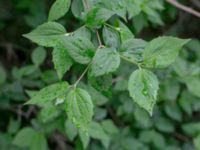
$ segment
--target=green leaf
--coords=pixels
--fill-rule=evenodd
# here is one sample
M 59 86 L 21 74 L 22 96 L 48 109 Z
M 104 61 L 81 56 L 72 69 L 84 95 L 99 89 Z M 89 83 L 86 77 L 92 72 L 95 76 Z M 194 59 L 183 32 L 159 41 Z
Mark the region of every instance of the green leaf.
M 92 65 L 91 68 L 91 74 L 95 76 L 99 76 L 111 73 L 115 71 L 116 71 L 120 64 L 120 58 L 119 53 L 117 53 L 116 49 L 112 48 L 101 48 L 103 49 L 98 49 L 93 59 Z
M 153 40 L 148 44 L 147 45 L 143 53 L 143 57 L 144 61 L 143 61 L 142 65 L 149 68 L 164 68 L 168 66 L 175 61 L 175 60 L 178 55 L 179 51 L 182 47 L 182 46 L 186 44 L 189 40 L 187 40 L 171 37 L 167 37 L 163 36 L 165 37 L 159 37 Z
M 127 0 L 127 4 L 126 2 L 127 6 L 127 9 L 129 17 L 129 19 L 133 17 L 134 16 L 138 15 L 141 11 L 141 6 L 143 2 L 142 0 Z
M 155 124 L 156 128 L 161 131 L 164 132 L 169 133 L 173 133 L 175 128 L 174 127 L 172 123 L 169 119 L 165 118 L 162 118 L 160 117 L 156 119 Z
M 149 8 L 146 4 L 143 8 L 144 13 L 147 15 L 148 20 L 152 22 L 153 23 L 157 24 L 162 25 L 164 24 L 161 18 L 159 13 L 154 9 L 150 7 Z
M 117 31 L 109 27 L 105 26 L 104 25 L 103 32 L 103 38 L 105 45 L 109 47 L 118 48 L 120 45 L 120 37 Z
M 30 150 L 48 150 L 47 142 L 45 136 L 41 133 L 38 132 L 35 136 L 34 138 L 33 136 L 32 142 L 30 148 Z
M 80 37 L 84 37 L 85 39 L 85 37 L 89 39 L 90 40 L 91 40 L 92 34 L 91 33 L 91 29 L 90 31 L 87 27 L 83 26 L 81 27 L 75 31 L 74 32 L 74 36 Z
M 133 38 L 134 38 L 134 36 L 130 29 L 123 23 L 120 21 L 119 22 L 119 27 L 118 31 L 120 32 L 120 35 L 122 43 L 125 41 L 129 40 Z
M 103 129 L 109 134 L 115 134 L 119 133 L 119 130 L 113 122 L 114 121 L 110 120 L 106 119 L 108 120 L 103 120 L 101 123 Z
M 159 85 L 157 77 L 151 72 L 147 70 L 143 69 L 138 70 L 134 71 L 130 77 L 128 85 L 128 89 L 130 94 L 134 101 L 135 102 L 141 107 L 148 111 L 151 116 L 152 114 L 154 105 L 155 105 L 157 97 L 157 92 L 159 88 Z
M 147 46 L 147 42 L 143 41 L 145 40 L 139 39 L 130 39 L 122 43 L 120 50 L 120 55 L 121 55 L 127 59 L 133 62 L 139 63 L 140 62 L 143 60 L 142 55 L 143 49 L 144 51 L 146 44 Z
M 10 117 L 9 123 L 7 127 L 7 132 L 10 134 L 14 134 L 19 130 L 21 125 L 21 121 L 19 120 L 15 120 L 11 118 Z
M 119 16 L 123 18 L 125 21 L 126 19 L 126 1 L 124 0 L 109 0 L 111 1 L 106 0 L 102 0 L 101 2 L 105 8 L 106 8 L 113 11 L 114 12 Z
M 199 75 L 197 76 L 192 76 L 186 77 L 184 78 L 184 82 L 185 82 L 190 93 L 198 97 L 200 97 L 200 76 Z
M 71 10 L 72 12 L 75 17 L 79 19 L 82 19 L 83 16 L 82 16 L 84 13 L 84 7 L 82 1 L 78 0 L 74 0 L 72 1 Z
M 56 44 L 61 38 L 61 37 L 65 36 L 66 32 L 65 28 L 60 24 L 55 22 L 48 22 L 39 26 L 31 32 L 27 34 L 26 34 L 23 36 L 38 44 L 42 46 L 49 47 L 54 47 Z
M 200 134 L 200 122 L 193 122 L 195 123 L 190 123 L 184 124 L 182 125 L 182 129 L 187 135 L 192 136 L 198 136 L 196 135 Z
M 25 66 L 21 68 L 20 68 L 19 72 L 21 77 L 26 76 L 30 76 L 35 72 L 36 72 L 38 68 L 34 65 L 27 65 Z
M 65 94 L 66 93 L 69 86 L 67 82 L 58 82 L 60 83 L 56 83 L 46 87 L 42 89 L 38 92 L 32 97 L 31 98 L 26 104 L 33 104 L 42 105 L 50 101 L 54 100 L 58 97 Z
M 101 140 L 101 141 L 105 148 L 108 148 L 110 142 L 110 138 L 109 137 L 104 130 L 100 124 L 96 122 L 92 122 L 89 129 L 89 135 L 93 138 L 100 140 Z
M 96 7 L 92 9 L 91 9 L 86 16 L 85 21 L 87 26 L 92 28 L 97 27 L 98 27 L 107 21 L 110 17 L 114 15 L 114 12 L 108 9 L 100 7 Z
M 163 81 L 160 86 L 159 99 L 161 99 L 171 101 L 175 101 L 177 98 L 180 92 L 180 87 L 179 83 L 176 78 L 170 78 L 168 79 Z
M 110 91 L 110 89 L 112 85 L 112 76 L 111 74 L 95 77 L 94 77 L 89 71 L 88 75 L 88 79 L 90 84 L 91 85 L 100 92 L 109 93 Z
M 67 49 L 61 45 L 60 46 L 59 44 L 55 46 L 52 54 L 53 56 L 53 60 L 54 66 L 57 72 L 59 78 L 62 79 L 63 75 L 69 70 L 73 63 L 72 59 L 71 58 L 68 53 Z
M 89 134 L 81 130 L 79 130 L 79 135 L 84 148 L 85 150 L 89 144 L 90 140 L 90 138 Z
M 148 27 L 148 20 L 146 19 L 146 15 L 143 13 L 141 13 L 133 17 L 134 27 L 136 33 L 139 34 L 141 30 L 145 27 Z
M 108 100 L 107 96 L 106 98 L 103 94 L 101 94 L 99 90 L 97 90 L 90 85 L 80 84 L 80 87 L 84 89 L 90 93 L 92 99 L 94 104 L 97 106 L 101 106 L 105 104 Z
M 40 112 L 39 116 L 42 122 L 46 123 L 46 122 L 54 120 L 55 118 L 59 116 L 60 112 L 58 108 L 56 106 L 52 105 L 50 105 L 46 104 L 46 105 Z
M 66 98 L 66 111 L 70 120 L 79 128 L 80 128 L 84 131 L 87 131 L 88 129 L 88 127 L 92 119 L 93 113 L 93 104 L 90 96 L 87 91 L 86 91 L 82 89 L 78 88 L 76 89 L 72 89 L 68 94 Z
M 44 61 L 46 57 L 47 54 L 46 53 L 45 49 L 41 47 L 37 47 L 33 52 L 31 56 L 32 60 L 33 63 L 37 66 L 41 65 Z
M 194 145 L 196 150 L 200 150 L 200 134 L 195 138 L 194 139 Z
M 29 147 L 31 144 L 34 138 L 34 136 L 35 138 L 37 134 L 36 132 L 33 128 L 29 127 L 27 127 L 22 129 L 21 129 L 14 138 L 13 140 L 13 144 L 20 147 Z
M 136 126 L 140 128 L 145 129 L 152 127 L 153 123 L 153 121 L 151 117 L 149 116 L 148 112 L 143 109 L 142 108 L 138 106 L 139 107 L 135 107 L 134 110 L 130 110 L 130 112 L 134 112 L 134 116 L 136 121 Z M 126 109 L 128 107 L 124 108 Z M 129 104 L 130 105 L 130 102 Z M 126 105 L 127 106 L 128 104 Z
M 0 85 L 4 83 L 6 80 L 6 73 L 3 67 L 0 65 Z
M 139 138 L 141 142 L 148 144 L 152 144 L 158 149 L 162 149 L 166 147 L 166 143 L 165 139 L 162 134 L 159 133 L 153 130 L 145 130 L 141 132 Z
M 81 64 L 87 64 L 91 61 L 95 51 L 95 48 L 92 42 L 88 39 L 84 37 L 70 36 L 71 37 L 66 37 L 62 39 L 61 43 L 63 48 L 65 48 L 68 52 L 71 57 L 77 62 Z
M 67 120 L 65 122 L 65 132 L 70 141 L 73 141 L 76 136 L 77 136 L 78 132 L 77 130 L 71 121 Z
M 165 104 L 164 109 L 166 113 L 171 119 L 181 122 L 182 120 L 182 113 L 180 109 L 176 103 L 174 105 L 173 102 L 170 106 L 170 104 L 166 105 L 168 104 Z
M 56 0 L 52 6 L 49 13 L 48 21 L 53 21 L 58 19 L 64 16 L 68 11 L 70 7 L 71 1 L 72 0 Z

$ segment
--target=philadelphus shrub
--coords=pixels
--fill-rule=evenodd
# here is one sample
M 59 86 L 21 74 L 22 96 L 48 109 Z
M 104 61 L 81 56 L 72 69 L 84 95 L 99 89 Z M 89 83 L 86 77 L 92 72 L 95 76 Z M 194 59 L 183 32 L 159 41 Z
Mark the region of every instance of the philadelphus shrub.
M 79 86 L 81 80 L 85 75 L 92 82 L 104 84 L 105 80 L 105 76 L 109 76 L 116 72 L 118 68 L 123 61 L 127 61 L 138 68 L 130 76 L 128 83 L 128 88 L 129 94 L 135 103 L 152 115 L 154 106 L 156 103 L 157 95 L 159 88 L 159 82 L 152 70 L 161 69 L 165 68 L 172 64 L 178 55 L 180 50 L 189 40 L 187 39 L 180 39 L 175 37 L 161 36 L 148 42 L 144 40 L 135 38 L 133 34 L 126 25 L 127 20 L 141 13 L 146 13 L 149 21 L 159 24 L 163 24 L 157 12 L 162 9 L 162 4 L 155 0 L 144 1 L 140 0 L 100 0 L 96 1 L 90 0 L 73 0 L 73 3 L 69 0 L 56 0 L 50 10 L 47 22 L 39 26 L 31 32 L 23 36 L 27 38 L 41 46 L 53 48 L 52 54 L 54 66 L 57 72 L 60 82 L 48 86 L 35 93 L 28 92 L 31 98 L 26 104 L 35 104 L 42 107 L 63 104 L 65 110 L 69 119 L 82 133 L 87 135 L 88 129 L 92 120 L 94 107 L 92 97 L 90 92 L 84 89 Z M 72 14 L 84 25 L 74 31 L 69 33 L 57 20 L 62 17 L 68 12 L 71 7 Z M 63 76 L 71 69 L 73 69 L 73 64 L 85 66 L 85 70 L 73 84 L 69 84 L 67 81 L 63 81 Z M 100 79 L 98 82 L 94 80 Z M 106 80 L 111 80 L 111 77 Z

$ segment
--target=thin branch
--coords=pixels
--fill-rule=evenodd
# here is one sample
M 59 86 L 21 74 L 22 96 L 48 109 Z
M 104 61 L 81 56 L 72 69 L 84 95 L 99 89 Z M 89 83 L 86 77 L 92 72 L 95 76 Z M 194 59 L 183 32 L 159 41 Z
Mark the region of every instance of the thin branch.
M 82 3 L 83 1 L 85 11 L 89 11 L 91 8 L 89 4 L 88 0 L 83 0 Z M 97 37 L 99 44 L 100 49 L 102 47 L 103 47 L 100 36 L 98 30 L 95 30 L 96 32 Z
M 98 30 L 96 30 L 96 33 L 99 44 L 99 47 L 103 47 L 103 44 L 102 44 L 100 36 Z
M 195 16 L 200 18 L 200 12 L 197 11 L 189 7 L 185 6 L 181 4 L 175 0 L 166 0 L 167 2 L 181 10 L 182 10 Z
M 74 84 L 74 87 L 76 87 L 81 80 L 87 72 L 90 67 L 91 63 L 89 63 L 89 64 L 86 68 L 81 75 Z

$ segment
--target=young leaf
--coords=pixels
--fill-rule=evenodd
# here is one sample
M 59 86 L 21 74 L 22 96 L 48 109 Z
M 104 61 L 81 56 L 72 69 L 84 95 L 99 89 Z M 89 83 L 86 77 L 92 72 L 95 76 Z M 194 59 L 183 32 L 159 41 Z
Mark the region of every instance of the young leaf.
M 103 32 L 103 38 L 105 45 L 110 47 L 117 48 L 120 46 L 120 37 L 117 31 L 109 27 L 105 26 L 104 25 Z
M 81 64 L 88 64 L 91 60 L 94 54 L 95 50 L 95 48 L 92 42 L 88 39 L 83 37 L 71 36 L 69 37 L 67 37 L 63 38 L 61 42 L 62 46 L 63 47 L 67 50 L 70 56 L 77 62 Z
M 98 27 L 104 23 L 112 16 L 115 14 L 114 12 L 108 9 L 107 9 L 100 7 L 96 7 L 92 9 L 91 9 L 86 16 L 86 24 L 87 26 L 92 28 L 97 27 Z
M 117 53 L 116 49 L 112 48 L 101 48 L 103 49 L 98 49 L 93 59 L 92 65 L 91 68 L 91 74 L 95 76 L 99 76 L 111 73 L 115 71 L 116 71 L 120 64 L 120 57 L 119 53 Z
M 56 0 L 52 6 L 49 13 L 48 21 L 53 21 L 58 19 L 64 16 L 68 11 L 70 7 L 71 1 L 72 0 Z
M 46 57 L 47 54 L 46 53 L 45 49 L 42 47 L 37 47 L 33 52 L 31 56 L 32 60 L 33 63 L 37 66 L 41 65 L 44 61 Z
M 88 129 L 88 127 L 92 119 L 93 113 L 93 104 L 90 96 L 87 91 L 86 91 L 82 89 L 78 88 L 76 89 L 72 89 L 68 94 L 66 98 L 66 110 L 69 118 L 77 127 L 82 129 L 83 131 L 87 131 Z
M 189 40 L 187 40 L 171 37 L 167 37 L 163 36 L 165 37 L 159 37 L 153 40 L 146 46 L 144 51 L 143 53 L 143 57 L 144 61 L 143 61 L 142 65 L 149 68 L 164 68 L 168 66 L 175 61 L 176 58 L 182 46 L 186 44 Z
M 143 69 L 138 70 L 134 71 L 130 77 L 128 85 L 128 89 L 131 96 L 136 103 L 141 107 L 148 111 L 151 116 L 152 114 L 154 105 L 155 105 L 157 97 L 157 92 L 159 88 L 159 85 L 157 77 L 151 72 L 147 70 Z
M 58 82 L 60 83 L 56 83 L 46 87 L 42 89 L 38 92 L 32 97 L 31 98 L 26 104 L 33 104 L 42 105 L 50 101 L 55 99 L 60 96 L 66 93 L 69 85 L 68 84 L 67 82 Z
M 53 56 L 53 60 L 54 66 L 57 72 L 59 78 L 62 79 L 63 76 L 66 72 L 67 71 L 69 70 L 73 63 L 73 62 L 71 58 L 68 53 L 67 49 L 65 49 L 61 44 L 60 46 L 59 44 L 55 46 L 52 54 Z
M 54 47 L 59 40 L 66 34 L 66 30 L 65 29 L 61 24 L 54 22 L 48 22 L 39 26 L 31 32 L 27 34 L 26 34 L 23 36 L 38 44 L 42 46 L 49 47 Z

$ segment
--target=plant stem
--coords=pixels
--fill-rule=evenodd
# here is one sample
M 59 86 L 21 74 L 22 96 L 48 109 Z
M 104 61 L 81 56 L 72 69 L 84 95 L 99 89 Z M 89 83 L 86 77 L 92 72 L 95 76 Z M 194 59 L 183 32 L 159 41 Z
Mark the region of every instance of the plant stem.
M 81 80 L 87 72 L 89 68 L 92 63 L 92 61 L 91 61 L 81 75 L 78 79 L 73 85 L 75 87 L 76 89 L 76 87 Z M 84 0 L 82 1 L 84 5 L 84 8 L 87 12 L 90 8 L 89 4 L 87 0 Z M 97 37 L 99 42 L 99 47 L 100 47 L 104 46 L 102 44 L 98 30 L 96 30 Z
M 91 9 L 89 4 L 88 1 L 89 0 L 82 0 L 84 7 L 85 11 L 89 11 Z M 98 30 L 94 30 L 96 31 L 97 38 L 99 43 L 99 47 L 103 47 L 103 45 L 99 34 Z
M 167 2 L 179 9 L 191 14 L 195 16 L 200 18 L 200 12 L 197 11 L 189 7 L 185 6 L 181 4 L 175 0 L 166 0 Z
M 99 47 L 103 47 L 103 44 L 102 44 L 100 36 L 98 30 L 96 30 L 96 33 L 99 44 Z
M 91 64 L 91 62 L 86 68 L 78 79 L 74 84 L 74 87 L 76 87 L 80 81 L 84 76 L 87 72 Z

